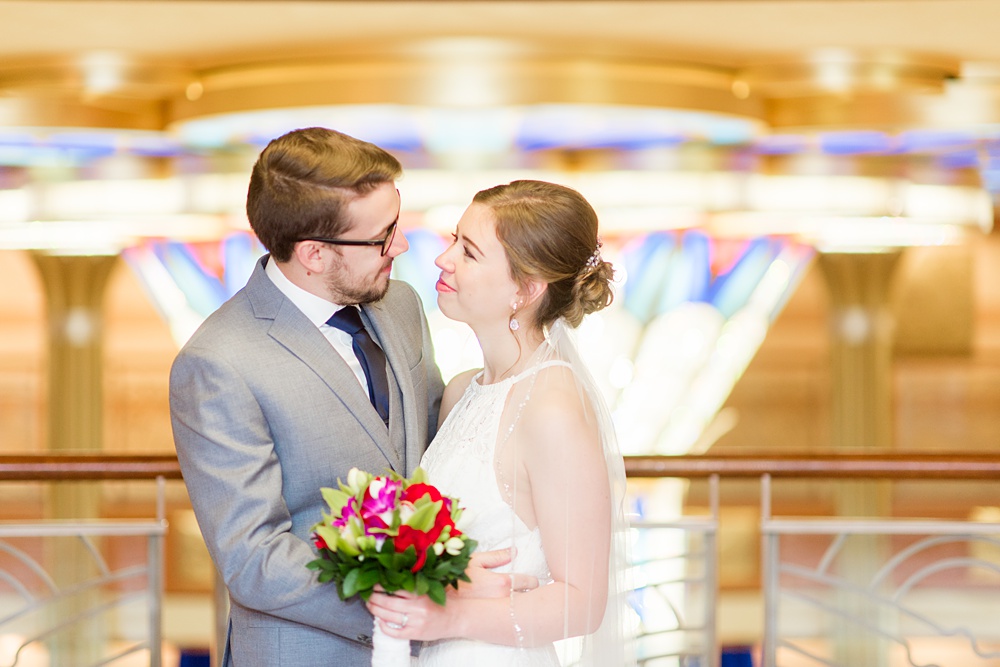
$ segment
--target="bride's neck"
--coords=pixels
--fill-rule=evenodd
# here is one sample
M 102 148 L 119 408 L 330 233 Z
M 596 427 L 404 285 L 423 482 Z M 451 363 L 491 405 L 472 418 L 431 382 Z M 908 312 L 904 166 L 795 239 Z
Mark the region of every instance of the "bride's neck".
M 517 331 L 513 331 L 506 327 L 486 335 L 476 332 L 483 353 L 484 365 L 482 384 L 491 384 L 516 375 L 527 368 L 527 364 L 544 338 L 540 332 L 523 328 Z

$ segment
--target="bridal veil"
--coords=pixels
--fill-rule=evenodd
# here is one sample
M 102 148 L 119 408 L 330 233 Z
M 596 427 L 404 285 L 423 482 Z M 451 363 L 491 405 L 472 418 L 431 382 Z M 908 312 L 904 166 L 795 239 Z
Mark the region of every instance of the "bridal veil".
M 556 637 L 555 646 L 561 665 L 604 667 L 633 664 L 627 609 L 628 526 L 625 514 L 626 477 L 610 413 L 602 395 L 576 348 L 574 330 L 561 318 L 546 329 L 544 340 L 533 353 L 523 378 L 512 388 L 503 415 L 494 459 L 498 487 L 519 517 L 543 528 L 540 535 L 552 578 L 567 585 L 552 587 L 552 595 L 561 595 L 563 601 L 541 605 L 513 590 L 510 597 L 510 618 L 518 646 L 533 644 L 532 628 L 544 627 L 547 638 Z M 543 430 L 550 438 L 538 447 L 538 422 L 564 423 L 568 413 L 573 422 L 566 435 Z M 538 618 L 542 608 L 550 611 L 561 606 L 561 628 L 552 628 L 552 619 Z M 519 571 L 517 555 L 510 570 Z

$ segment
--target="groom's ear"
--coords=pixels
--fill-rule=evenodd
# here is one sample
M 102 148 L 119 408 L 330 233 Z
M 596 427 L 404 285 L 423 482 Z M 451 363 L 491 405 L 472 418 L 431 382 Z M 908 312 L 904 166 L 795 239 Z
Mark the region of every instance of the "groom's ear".
M 301 241 L 295 244 L 293 251 L 293 257 L 307 271 L 317 274 L 322 274 L 325 268 L 321 252 L 320 243 L 315 241 Z

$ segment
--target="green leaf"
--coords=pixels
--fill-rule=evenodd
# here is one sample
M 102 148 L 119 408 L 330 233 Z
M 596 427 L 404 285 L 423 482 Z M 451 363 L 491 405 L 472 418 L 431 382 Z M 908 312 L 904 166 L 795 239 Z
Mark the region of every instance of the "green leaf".
M 360 574 L 358 578 L 357 586 L 359 590 L 371 590 L 379 580 L 379 575 L 376 569 L 367 569 Z
M 427 595 L 431 600 L 440 605 L 445 605 L 446 599 L 446 592 L 444 587 L 439 581 L 429 581 Z
M 312 531 L 314 532 L 325 541 L 328 547 L 335 548 L 337 541 L 340 536 L 339 531 L 331 526 L 324 524 L 317 524 Z
M 320 489 L 323 498 L 331 510 L 334 514 L 339 514 L 344 506 L 348 503 L 352 496 L 340 490 L 326 487 Z
M 359 588 L 359 583 L 361 576 L 361 569 L 352 569 L 345 578 L 343 584 L 343 594 L 346 599 L 358 593 Z
M 442 505 L 443 501 L 437 501 L 424 504 L 418 503 L 412 516 L 404 523 L 422 532 L 428 532 L 434 525 L 435 519 Z
M 357 547 L 347 542 L 338 532 L 334 541 L 335 549 L 339 554 L 341 552 L 349 556 L 357 556 L 361 554 Z

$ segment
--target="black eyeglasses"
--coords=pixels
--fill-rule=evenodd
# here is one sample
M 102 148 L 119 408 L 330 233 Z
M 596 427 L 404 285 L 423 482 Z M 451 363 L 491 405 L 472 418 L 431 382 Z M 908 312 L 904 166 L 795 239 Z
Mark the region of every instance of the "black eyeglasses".
M 340 239 L 317 237 L 311 237 L 300 239 L 303 241 L 312 241 L 326 243 L 333 245 L 354 246 L 381 246 L 380 255 L 385 256 L 392 244 L 398 223 L 400 211 L 397 211 L 396 219 L 391 223 L 387 230 L 386 236 L 382 239 L 366 240 Z
M 304 241 L 312 241 L 326 243 L 333 245 L 354 246 L 381 246 L 380 255 L 385 256 L 392 244 L 397 226 L 398 222 L 398 218 L 390 225 L 387 231 L 386 235 L 383 239 L 365 240 L 339 239 L 316 237 L 312 237 L 301 239 Z

